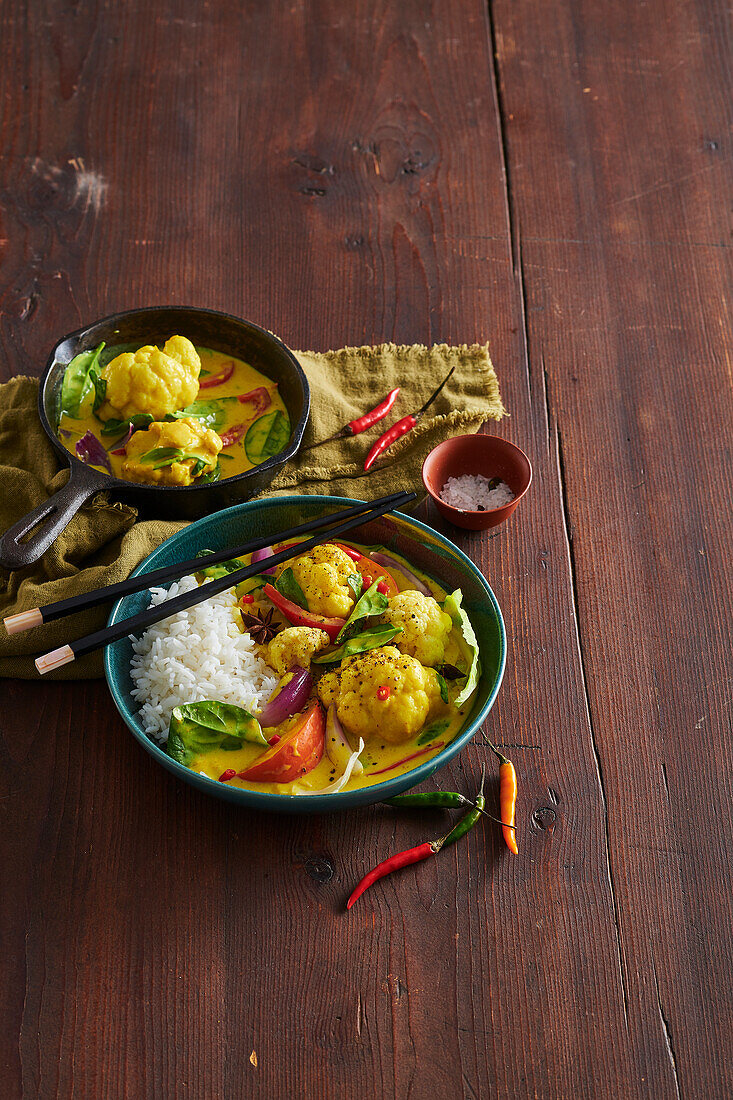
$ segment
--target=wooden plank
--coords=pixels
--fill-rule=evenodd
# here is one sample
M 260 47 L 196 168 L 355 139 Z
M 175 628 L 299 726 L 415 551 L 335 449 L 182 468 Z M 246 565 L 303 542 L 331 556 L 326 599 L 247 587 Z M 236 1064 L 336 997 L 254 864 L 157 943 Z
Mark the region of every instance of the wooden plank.
M 584 671 L 607 817 L 609 860 L 634 1063 L 647 1095 L 723 1096 L 731 1079 L 731 899 L 718 885 L 730 874 L 731 753 L 724 745 L 730 704 L 731 496 L 730 325 L 724 306 L 730 282 L 730 253 L 721 197 L 730 191 L 730 157 L 718 135 L 727 131 L 726 58 L 718 32 L 722 12 L 716 5 L 562 6 L 543 12 L 528 33 L 529 4 L 495 4 L 499 66 L 520 263 L 525 276 L 533 384 L 539 388 L 545 371 L 561 433 L 561 473 L 566 502 Z
M 485 828 L 446 858 L 380 886 L 346 919 L 341 907 L 351 885 L 384 852 L 439 832 L 443 821 L 365 809 L 346 818 L 276 819 L 238 813 L 177 784 L 145 757 L 113 715 L 103 685 L 3 684 L 3 747 L 11 759 L 3 829 L 6 981 L 2 1068 L 6 1095 L 263 1096 L 606 1096 L 716 1095 L 725 1053 L 719 1041 L 730 1019 L 725 979 L 726 902 L 707 885 L 725 879 L 725 844 L 716 837 L 697 864 L 694 808 L 709 789 L 725 813 L 730 761 L 713 735 L 710 763 L 688 764 L 676 737 L 699 721 L 689 690 L 708 677 L 697 741 L 725 720 L 724 624 L 713 615 L 724 515 L 679 516 L 675 492 L 700 493 L 694 472 L 721 468 L 699 425 L 722 429 L 720 299 L 724 284 L 711 276 L 725 240 L 712 186 L 720 183 L 717 9 L 686 3 L 663 19 L 656 4 L 633 13 L 591 3 L 539 13 L 525 4 L 370 4 L 214 5 L 173 2 L 151 14 L 104 3 L 86 13 L 57 1 L 42 9 L 8 3 L 3 10 L 3 101 L 18 107 L 2 115 L 3 274 L 0 323 L 4 372 L 35 371 L 59 333 L 106 311 L 147 302 L 194 302 L 241 313 L 276 330 L 294 347 L 377 341 L 490 339 L 512 420 L 500 427 L 532 455 L 536 486 L 510 527 L 458 540 L 489 575 L 507 615 L 510 649 L 506 683 L 486 731 L 510 749 L 522 776 L 522 856 L 512 861 Z M 470 790 L 489 751 L 477 743 L 439 777 L 443 786 Z M 702 373 L 700 407 L 677 412 L 679 346 Z M 705 87 L 711 148 L 698 154 L 680 119 Z M 622 598 L 633 569 L 641 580 L 633 615 Z M 686 614 L 678 637 L 659 628 L 680 605 Z M 649 294 L 645 273 L 661 264 L 661 294 Z M 618 746 L 634 730 L 635 773 Z M 673 436 L 675 468 L 668 470 L 659 442 Z M 638 691 L 631 697 L 618 665 L 623 654 Z M 650 357 L 657 367 L 664 405 L 649 386 Z M 627 487 L 644 477 L 643 509 Z M 613 384 L 590 366 L 611 363 Z M 686 288 L 681 319 L 674 281 Z M 596 424 L 609 442 L 599 457 Z M 652 839 L 638 842 L 639 818 Z

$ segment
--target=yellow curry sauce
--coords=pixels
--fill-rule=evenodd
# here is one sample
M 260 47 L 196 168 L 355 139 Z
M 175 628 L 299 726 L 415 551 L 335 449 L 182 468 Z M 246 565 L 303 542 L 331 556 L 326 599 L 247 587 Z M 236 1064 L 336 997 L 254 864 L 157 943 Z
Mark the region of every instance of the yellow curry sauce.
M 94 413 L 94 387 L 90 388 L 75 417 L 62 412 L 58 427 L 59 440 L 74 455 L 77 442 L 90 431 L 106 451 L 113 476 L 138 482 L 168 484 L 196 484 L 189 474 L 189 467 L 181 467 L 184 476 L 178 478 L 150 476 L 133 462 L 135 450 L 143 451 L 142 440 L 149 438 L 149 448 L 167 445 L 187 447 L 182 427 L 189 423 L 194 430 L 200 427 L 197 452 L 206 460 L 201 472 L 209 472 L 218 458 L 217 480 L 245 472 L 279 451 L 288 442 L 290 427 L 286 409 L 275 383 L 244 361 L 206 347 L 196 347 L 200 363 L 200 375 L 194 364 L 188 377 L 163 408 L 178 415 L 192 407 L 191 418 L 156 425 L 153 432 L 148 428 L 131 436 L 130 456 L 122 445 L 128 426 L 115 433 L 108 430 L 110 426 L 134 415 L 150 413 L 156 421 L 164 421 L 160 406 L 151 405 L 151 392 L 124 392 L 120 398 L 112 377 L 107 380 L 107 395 L 116 399 L 123 407 L 114 408 L 107 399 Z M 104 348 L 99 361 L 103 379 L 114 360 L 150 349 Z M 151 349 L 159 353 L 177 342 L 191 345 L 180 337 L 172 337 L 162 349 Z M 211 430 L 217 434 L 224 446 L 210 445 Z M 173 437 L 159 439 L 161 430 Z M 95 467 L 109 473 L 103 466 L 92 462 Z
M 394 744 L 376 735 L 367 740 L 360 758 L 364 770 L 361 774 L 352 776 L 341 790 L 348 791 L 366 787 L 395 778 L 432 759 L 458 734 L 472 708 L 475 691 L 460 707 L 440 702 L 432 709 L 424 728 L 407 740 Z M 287 795 L 296 795 L 320 791 L 339 777 L 340 772 L 331 761 L 326 746 L 322 759 L 310 772 L 294 781 L 286 783 L 245 781 L 236 776 L 228 781 L 227 785 L 256 791 Z M 228 770 L 243 771 L 252 765 L 265 751 L 264 747 L 248 743 L 232 752 L 216 749 L 193 758 L 189 765 L 191 769 L 215 780 Z M 445 647 L 444 663 L 455 665 L 465 664 L 465 650 L 460 633 L 454 625 Z M 410 565 L 409 569 L 429 587 L 435 599 L 442 603 L 447 594 L 435 581 Z M 301 712 L 277 727 L 263 731 L 268 741 L 274 732 L 283 736 L 304 718 Z M 414 586 L 399 572 L 390 568 L 389 572 L 400 592 L 410 591 Z M 319 673 L 325 674 L 335 666 L 311 664 L 310 670 L 315 680 Z M 248 606 L 247 610 L 270 609 L 270 604 L 263 596 L 262 601 Z M 350 541 L 350 545 L 368 557 L 369 549 Z M 344 730 L 353 750 L 359 746 L 354 737 Z M 239 606 L 232 608 L 236 619 L 240 619 Z M 434 735 L 425 742 L 424 737 L 430 728 Z M 393 552 L 389 552 L 391 557 L 409 563 Z M 311 701 L 318 697 L 315 685 Z M 421 753 L 416 759 L 406 759 L 416 753 Z M 262 646 L 261 653 L 266 657 L 266 649 Z

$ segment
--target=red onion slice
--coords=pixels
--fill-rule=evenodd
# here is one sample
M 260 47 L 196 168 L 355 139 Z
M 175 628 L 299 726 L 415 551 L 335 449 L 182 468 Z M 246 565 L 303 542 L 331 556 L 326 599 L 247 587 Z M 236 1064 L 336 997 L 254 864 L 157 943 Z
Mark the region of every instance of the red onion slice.
M 370 553 L 370 558 L 380 565 L 389 569 L 395 569 L 402 573 L 409 582 L 419 591 L 424 595 L 429 596 L 433 594 L 430 588 L 421 580 L 416 575 L 410 571 L 408 567 L 396 559 L 386 554 L 378 553 Z
M 251 560 L 253 564 L 263 561 L 270 557 L 274 556 L 274 551 L 271 547 L 267 547 L 260 550 L 257 550 L 252 553 Z M 274 575 L 277 571 L 275 567 L 260 570 L 264 574 L 270 574 Z
M 89 429 L 76 443 L 75 450 L 77 457 L 87 464 L 95 466 L 102 466 L 111 476 L 112 472 L 112 467 L 106 450 L 101 443 Z
M 312 677 L 309 671 L 299 666 L 295 666 L 291 671 L 293 675 L 291 679 L 264 707 L 262 711 L 257 717 L 262 727 L 272 727 L 278 725 L 286 719 L 302 710 L 309 699 L 313 684 Z

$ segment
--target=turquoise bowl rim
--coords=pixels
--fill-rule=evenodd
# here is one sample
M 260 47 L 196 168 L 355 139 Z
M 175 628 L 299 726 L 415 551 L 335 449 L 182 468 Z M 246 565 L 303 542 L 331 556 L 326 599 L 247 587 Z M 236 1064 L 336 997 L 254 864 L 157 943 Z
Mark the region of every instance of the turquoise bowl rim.
M 247 808 L 282 813 L 320 813 L 344 810 L 377 803 L 420 784 L 455 757 L 471 740 L 493 707 L 504 676 L 507 650 L 505 626 L 500 606 L 489 583 L 474 563 L 456 545 L 429 526 L 402 512 L 389 514 L 436 540 L 449 550 L 473 573 L 493 610 L 499 633 L 499 666 L 489 696 L 481 709 L 455 739 L 432 759 L 395 778 L 352 791 L 321 795 L 282 795 L 230 787 L 196 773 L 175 761 L 148 737 L 136 721 L 136 706 L 119 687 L 111 664 L 112 645 L 104 649 L 105 678 L 118 712 L 136 739 L 151 756 L 168 771 L 201 792 Z M 187 526 L 162 543 L 138 565 L 130 576 L 135 576 L 156 568 L 157 559 L 172 543 L 195 527 L 263 506 L 297 504 L 303 497 L 292 495 L 245 502 L 219 511 Z M 349 506 L 359 502 L 354 499 L 313 494 L 307 499 L 327 505 Z M 123 618 L 124 598 L 115 603 L 108 618 L 108 626 Z

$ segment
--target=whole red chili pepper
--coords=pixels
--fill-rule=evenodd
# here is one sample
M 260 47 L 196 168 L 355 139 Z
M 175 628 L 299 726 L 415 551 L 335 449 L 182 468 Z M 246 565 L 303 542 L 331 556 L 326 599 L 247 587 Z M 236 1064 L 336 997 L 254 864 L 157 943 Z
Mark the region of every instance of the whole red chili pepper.
M 367 473 L 379 457 L 398 439 L 413 429 L 417 424 L 429 407 L 435 400 L 455 370 L 455 365 L 438 387 L 421 408 L 417 412 L 409 414 L 391 426 L 372 446 L 367 455 L 364 465 L 364 469 Z
M 384 418 L 389 412 L 394 404 L 400 392 L 400 387 L 394 389 L 371 410 L 360 417 L 348 423 L 334 435 L 309 446 L 301 449 L 301 453 L 310 450 L 327 443 L 362 433 Z
M 492 743 L 488 742 L 489 746 L 498 758 L 500 762 L 500 814 L 503 824 L 503 833 L 506 845 L 514 855 L 519 853 L 516 837 L 515 815 L 517 792 L 518 785 L 516 771 L 512 762 L 507 759 Z
M 351 908 L 355 902 L 367 888 L 375 882 L 396 870 L 427 858 L 439 852 L 443 845 L 445 838 L 438 840 L 424 843 L 408 850 L 395 854 L 372 869 L 360 882 L 350 896 L 346 905 L 347 909 Z

